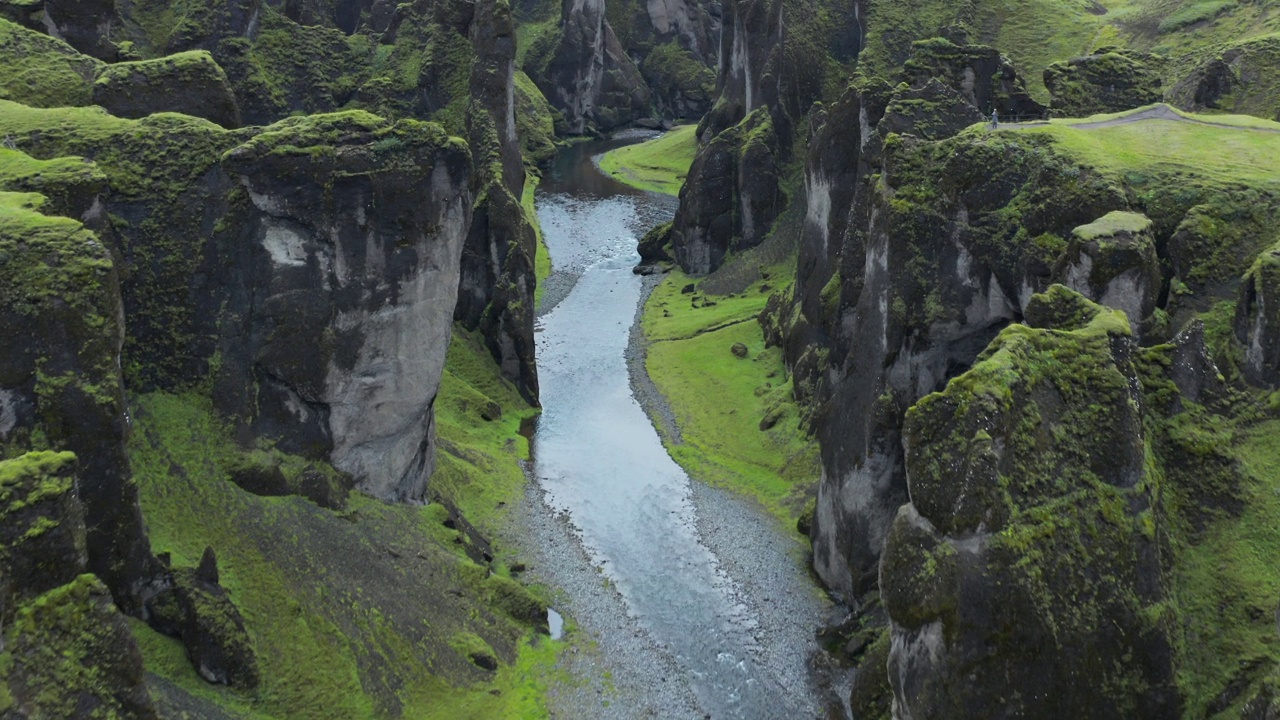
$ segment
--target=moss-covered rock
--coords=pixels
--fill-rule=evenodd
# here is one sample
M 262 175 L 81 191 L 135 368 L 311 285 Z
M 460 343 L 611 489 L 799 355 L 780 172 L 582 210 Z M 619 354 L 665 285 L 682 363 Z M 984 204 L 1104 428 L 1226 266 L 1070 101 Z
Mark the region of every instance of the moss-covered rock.
M 562 11 L 561 26 L 549 46 L 533 64 L 526 63 L 525 70 L 555 107 L 563 113 L 568 132 L 580 135 L 592 130 L 609 131 L 647 114 L 651 99 L 649 89 L 640 71 L 605 18 L 605 3 L 601 0 L 589 0 L 581 3 L 565 2 Z
M 239 127 L 239 110 L 225 73 L 207 51 L 189 51 L 157 59 L 113 64 L 100 69 L 93 86 L 93 103 L 120 117 L 137 118 L 160 112 L 177 112 L 206 119 L 228 128 Z
M 212 548 L 207 547 L 197 568 L 177 568 L 172 573 L 172 585 L 168 592 L 158 597 L 155 603 L 156 611 L 152 623 L 157 629 L 180 638 L 185 648 L 187 656 L 200 676 L 209 682 L 249 690 L 256 688 L 260 681 L 257 660 L 241 614 L 228 593 L 220 584 L 216 556 Z
M 56 453 L 44 451 L 26 454 L 10 460 L 0 460 L 0 624 L 7 625 L 17 606 L 59 586 L 69 583 L 85 572 L 87 560 L 83 511 L 75 490 L 75 457 L 71 452 Z
M 110 250 L 77 220 L 41 214 L 43 195 L 0 192 L 0 334 L 13 344 L 0 357 L 0 457 L 11 457 L 33 450 L 71 450 L 81 460 L 77 491 L 84 504 L 88 536 L 88 570 L 97 574 L 111 587 L 118 605 L 128 613 L 140 615 L 160 572 L 151 553 L 137 501 L 137 492 L 123 445 L 128 426 L 120 367 L 122 309 L 118 279 Z
M 640 70 L 656 97 L 672 116 L 679 118 L 698 118 L 710 108 L 714 96 L 715 72 L 693 53 L 672 42 L 655 47 L 645 58 Z
M 1235 339 L 1243 349 L 1242 369 L 1246 378 L 1252 383 L 1273 388 L 1280 385 L 1280 247 L 1273 247 L 1260 255 L 1241 282 L 1234 324 Z
M 1160 560 L 1159 519 L 1153 519 L 1159 477 L 1149 471 L 1129 325 L 1123 314 L 1100 307 L 1057 285 L 1030 300 L 1027 319 L 1042 327 L 1012 326 L 1003 331 L 973 368 L 915 405 L 906 417 L 907 472 L 912 502 L 900 512 L 889 535 L 881 568 L 881 591 L 893 625 L 894 643 L 888 659 L 897 704 L 919 718 L 968 716 L 997 706 L 1010 716 L 1167 717 L 1177 711 L 1172 647 L 1158 608 L 1166 600 Z M 1009 687 L 1035 689 L 1010 695 Z
M 94 58 L 83 55 L 64 42 L 0 18 L 0 99 L 13 101 L 36 107 L 84 106 L 91 102 L 94 76 L 103 64 Z
M 144 682 L 142 657 L 125 620 L 114 607 L 106 587 L 93 575 L 82 575 L 19 606 L 11 624 L 5 625 L 0 660 L 0 676 L 7 687 L 0 687 L 0 713 L 15 720 L 36 720 L 46 718 L 103 718 L 111 720 L 153 720 L 158 716 Z
M 1056 265 L 1054 274 L 1064 285 L 1108 307 L 1123 310 L 1137 335 L 1155 310 L 1162 283 L 1160 264 L 1152 234 L 1152 221 L 1145 216 L 1127 211 L 1114 211 L 1093 222 L 1073 229 L 1066 251 Z
M 1173 86 L 1169 93 L 1169 101 L 1186 110 L 1215 110 L 1256 115 L 1260 117 L 1280 120 L 1280 36 L 1272 34 L 1259 37 L 1236 41 L 1216 48 Z
M 955 91 L 984 118 L 990 116 L 993 111 L 1004 117 L 1025 118 L 1039 118 L 1046 109 L 1031 97 L 1011 61 L 996 48 L 985 45 L 957 43 L 945 37 L 936 37 L 915 42 L 911 56 L 902 69 L 905 80 L 916 88 L 934 79 L 941 82 Z
M 1119 112 L 1160 101 L 1164 97 L 1161 87 L 1163 70 L 1160 59 L 1150 54 L 1116 48 L 1102 48 L 1090 55 L 1052 64 L 1044 72 L 1044 82 L 1051 96 L 1050 108 L 1053 115 L 1060 117 L 1085 117 L 1093 114 Z

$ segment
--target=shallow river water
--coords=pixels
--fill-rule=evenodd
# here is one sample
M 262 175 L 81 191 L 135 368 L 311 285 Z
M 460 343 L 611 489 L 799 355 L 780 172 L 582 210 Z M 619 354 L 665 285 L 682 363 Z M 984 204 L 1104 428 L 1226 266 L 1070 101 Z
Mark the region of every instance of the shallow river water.
M 780 656 L 776 649 L 761 647 L 760 618 L 720 556 L 703 540 L 691 480 L 671 458 L 631 389 L 625 355 L 644 280 L 633 273 L 636 240 L 646 229 L 671 217 L 675 200 L 633 190 L 603 175 L 590 159 L 612 145 L 593 143 L 564 150 L 544 179 L 535 202 L 556 272 L 577 277 L 568 294 L 538 320 L 537 347 L 543 409 L 533 439 L 533 470 L 548 510 L 564 519 L 591 564 L 622 598 L 628 616 L 679 669 L 680 682 L 689 684 L 699 712 L 714 718 L 769 718 L 813 717 L 810 689 L 769 669 L 769 659 Z M 777 562 L 796 565 L 785 549 Z

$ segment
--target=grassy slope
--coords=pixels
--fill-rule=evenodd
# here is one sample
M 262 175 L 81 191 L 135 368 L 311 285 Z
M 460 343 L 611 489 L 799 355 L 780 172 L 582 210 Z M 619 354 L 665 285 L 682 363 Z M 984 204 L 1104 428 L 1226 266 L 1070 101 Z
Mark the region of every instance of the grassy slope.
M 686 125 L 677 127 L 657 138 L 645 142 L 616 149 L 605 154 L 600 162 L 602 170 L 625 183 L 641 189 L 676 196 L 693 161 L 696 148 L 696 125 Z
M 799 514 L 818 475 L 817 447 L 799 430 L 799 416 L 791 400 L 790 385 L 779 348 L 765 349 L 761 329 L 756 320 L 768 297 L 758 283 L 736 296 L 687 295 L 679 292 L 691 280 L 680 271 L 672 271 L 656 289 L 646 305 L 642 321 L 646 337 L 651 341 L 647 363 L 648 372 L 673 409 L 682 434 L 683 444 L 666 443 L 673 457 L 696 478 L 752 495 L 780 519 L 789 520 Z M 778 421 L 771 429 L 762 432 L 759 422 L 768 414 Z M 730 350 L 737 342 L 747 346 L 746 358 L 737 358 Z
M 246 493 L 227 481 L 224 466 L 237 451 L 205 400 L 195 395 L 150 394 L 136 402 L 138 422 L 130 446 L 154 549 L 171 553 L 174 565 L 194 565 L 207 544 L 217 550 L 223 582 L 245 615 L 265 681 L 253 698 L 205 683 L 192 670 L 177 642 L 136 623 L 135 630 L 149 668 L 198 700 L 250 717 L 365 718 L 400 708 L 406 718 L 496 717 L 544 717 L 540 688 L 550 679 L 557 646 L 493 607 L 512 592 L 502 562 L 507 550 L 495 547 L 499 577 L 467 559 L 454 539 L 457 533 L 443 526 L 444 508 L 385 504 L 354 493 L 345 512 L 325 511 L 298 497 L 264 498 Z M 499 504 L 515 500 L 525 482 L 516 461 L 528 451 L 517 431 L 522 418 L 533 412 L 503 383 L 471 337 L 457 336 L 453 344 L 437 407 L 441 451 L 433 488 L 452 498 L 481 529 L 501 521 Z M 471 664 L 463 651 L 485 645 L 503 664 L 494 677 Z M 486 424 L 477 414 L 492 399 L 504 406 L 504 419 Z
M 1109 44 L 1145 50 L 1170 58 L 1167 77 L 1180 77 L 1198 61 L 1217 52 L 1223 44 L 1263 35 L 1280 30 L 1280 5 L 1273 3 L 1240 3 L 1211 0 L 1101 0 L 1096 4 L 1087 0 L 982 0 L 960 5 L 942 0 L 871 0 L 867 14 L 867 50 L 862 57 L 869 73 L 889 76 L 909 53 L 910 39 L 937 35 L 945 26 L 964 25 L 973 41 L 996 46 L 1012 59 L 1033 95 L 1042 102 L 1048 99 L 1041 73 L 1049 64 L 1084 54 Z
M 1186 633 L 1183 668 L 1179 681 L 1188 699 L 1185 717 L 1206 717 L 1205 707 L 1249 664 L 1256 661 L 1273 666 L 1280 661 L 1280 642 L 1275 625 L 1276 598 L 1280 595 L 1280 568 L 1275 561 L 1280 555 L 1280 451 L 1280 421 L 1272 420 L 1245 431 L 1234 453 L 1245 471 L 1241 516 L 1212 525 L 1196 543 L 1178 549 L 1175 583 L 1176 598 L 1183 610 Z M 1252 696 L 1246 693 L 1217 717 L 1239 717 L 1239 705 Z

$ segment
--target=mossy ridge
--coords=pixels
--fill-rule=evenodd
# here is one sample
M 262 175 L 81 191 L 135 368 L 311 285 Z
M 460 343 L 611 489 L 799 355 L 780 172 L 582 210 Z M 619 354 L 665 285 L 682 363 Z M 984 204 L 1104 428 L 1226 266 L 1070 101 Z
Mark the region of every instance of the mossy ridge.
M 743 493 L 760 501 L 777 519 L 791 526 L 813 494 L 819 471 L 816 445 L 803 429 L 780 348 L 765 348 L 763 332 L 756 320 L 769 298 L 761 280 L 733 297 L 680 292 L 691 279 L 678 271 L 672 271 L 649 297 L 641 322 L 649 343 L 646 369 L 676 415 L 682 441 L 663 440 L 675 460 L 697 479 Z
M 517 133 L 521 142 L 522 154 L 526 163 L 536 165 L 550 159 L 556 151 L 555 118 L 556 114 L 541 91 L 523 71 L 516 71 L 514 78 L 516 105 L 515 109 Z
M 678 195 L 694 159 L 697 148 L 695 124 L 676 127 L 660 136 L 641 143 L 626 146 L 609 151 L 600 160 L 600 167 L 605 172 L 624 183 L 640 189 L 671 195 Z
M 0 18 L 0 99 L 12 101 L 35 107 L 60 107 L 89 105 L 92 95 L 92 85 L 95 75 L 105 65 L 100 61 L 81 54 L 64 42 Z

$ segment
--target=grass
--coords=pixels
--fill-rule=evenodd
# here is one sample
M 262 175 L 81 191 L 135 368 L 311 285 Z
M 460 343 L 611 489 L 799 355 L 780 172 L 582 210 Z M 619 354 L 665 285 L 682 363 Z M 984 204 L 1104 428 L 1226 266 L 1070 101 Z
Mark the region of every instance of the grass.
M 732 297 L 679 292 L 691 279 L 675 270 L 657 288 L 646 305 L 642 323 L 650 344 L 646 369 L 675 414 L 683 442 L 677 445 L 664 438 L 671 456 L 696 478 L 752 496 L 780 520 L 791 521 L 800 513 L 819 476 L 816 444 L 799 429 L 799 414 L 792 401 L 790 384 L 779 348 L 766 349 L 761 328 L 755 320 L 769 298 L 757 284 Z M 741 359 L 731 351 L 738 342 L 747 348 Z M 761 420 L 768 416 L 776 423 L 761 431 Z
M 600 161 L 601 169 L 618 180 L 639 189 L 671 195 L 677 195 L 693 161 L 696 150 L 696 125 L 683 125 L 675 128 L 652 140 L 616 149 L 605 154 Z
M 494 545 L 496 575 L 466 558 L 456 530 L 443 526 L 444 507 L 388 504 L 354 493 L 344 511 L 324 510 L 298 497 L 263 498 L 243 491 L 228 480 L 226 468 L 240 451 L 205 397 L 154 393 L 135 398 L 136 427 L 128 445 L 154 550 L 170 553 L 175 566 L 195 566 L 207 544 L 217 551 L 222 581 L 244 616 L 263 673 L 262 687 L 252 696 L 204 683 L 191 669 L 177 643 L 137 624 L 134 628 L 149 670 L 170 680 L 193 698 L 251 717 L 366 718 L 395 714 L 418 718 L 492 717 L 505 718 L 545 717 L 543 684 L 555 680 L 554 662 L 560 645 L 532 632 L 528 625 L 499 609 L 514 590 L 506 574 L 510 550 Z M 440 449 L 432 489 L 452 499 L 482 532 L 503 523 L 503 510 L 523 494 L 525 478 L 516 460 L 527 456 L 527 442 L 518 433 L 522 420 L 534 412 L 500 376 L 476 338 L 458 332 L 454 337 L 436 406 Z M 450 643 L 460 633 L 482 638 L 500 662 L 496 674 L 481 670 Z M 487 423 L 478 415 L 490 401 L 502 405 L 503 418 Z
M 1179 683 L 1187 698 L 1185 717 L 1206 717 L 1206 708 L 1249 662 L 1262 661 L 1272 666 L 1280 659 L 1280 640 L 1275 631 L 1276 598 L 1280 595 L 1280 567 L 1275 562 L 1280 552 L 1280 428 L 1280 421 L 1272 420 L 1247 431 L 1235 452 L 1245 472 L 1241 515 L 1212 525 L 1197 543 L 1178 551 L 1175 582 L 1177 600 L 1183 611 L 1186 634 Z M 1244 692 L 1228 711 L 1217 717 L 1240 717 L 1239 705 L 1251 696 Z
M 1099 169 L 1119 173 L 1143 173 L 1170 172 L 1229 183 L 1241 183 L 1263 187 L 1280 185 L 1280 132 L 1265 132 L 1270 129 L 1280 130 L 1280 123 L 1236 116 L 1206 116 L 1183 113 L 1188 117 L 1237 127 L 1227 127 L 1154 119 L 1101 128 L 1077 129 L 1071 126 L 1085 122 L 1101 122 L 1118 116 L 1103 116 L 1002 131 L 1045 134 L 1054 139 L 1056 147 Z M 976 126 L 965 132 L 983 131 Z
M 538 217 L 534 200 L 536 189 L 540 181 L 539 177 L 531 173 L 527 173 L 521 201 L 526 216 L 533 227 L 536 235 L 535 275 L 536 285 L 534 299 L 536 309 L 540 304 L 545 290 L 544 281 L 551 275 L 553 268 L 550 253 L 546 245 Z

